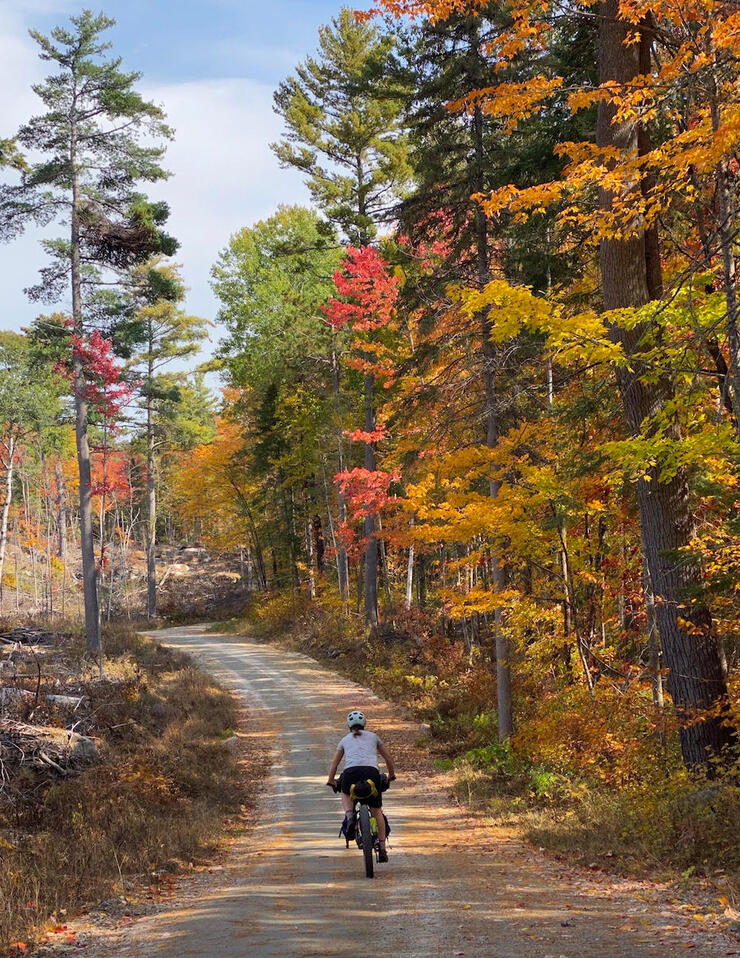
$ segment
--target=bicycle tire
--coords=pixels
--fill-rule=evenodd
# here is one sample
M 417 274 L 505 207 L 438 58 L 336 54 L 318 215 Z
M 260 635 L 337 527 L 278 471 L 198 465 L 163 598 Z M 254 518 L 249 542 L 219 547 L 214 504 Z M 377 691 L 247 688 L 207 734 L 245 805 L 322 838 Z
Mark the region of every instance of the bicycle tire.
M 362 805 L 359 812 L 359 818 L 366 877 L 369 878 L 374 878 L 374 843 L 370 821 L 370 812 L 368 806 Z

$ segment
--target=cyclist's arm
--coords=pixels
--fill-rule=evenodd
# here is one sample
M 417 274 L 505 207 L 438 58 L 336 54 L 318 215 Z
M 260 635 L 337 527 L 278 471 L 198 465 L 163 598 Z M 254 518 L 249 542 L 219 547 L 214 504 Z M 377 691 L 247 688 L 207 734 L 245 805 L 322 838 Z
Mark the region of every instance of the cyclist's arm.
M 336 772 L 344 754 L 344 749 L 340 746 L 337 750 L 334 756 L 329 773 L 327 784 L 332 786 L 334 783 Z
M 382 743 L 378 743 L 378 751 L 384 760 L 388 770 L 388 776 L 391 781 L 395 779 L 394 763 L 388 751 Z

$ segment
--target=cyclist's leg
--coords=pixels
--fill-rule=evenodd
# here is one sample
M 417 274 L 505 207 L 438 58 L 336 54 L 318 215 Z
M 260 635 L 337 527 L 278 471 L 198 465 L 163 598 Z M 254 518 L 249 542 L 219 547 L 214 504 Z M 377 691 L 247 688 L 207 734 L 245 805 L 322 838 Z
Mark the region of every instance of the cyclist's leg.
M 370 811 L 376 821 L 378 830 L 378 837 L 381 847 L 384 847 L 386 839 L 386 830 L 385 821 L 382 808 L 371 808 Z
M 347 812 L 352 812 L 353 808 L 353 801 L 349 794 L 341 792 L 341 799 L 344 811 Z

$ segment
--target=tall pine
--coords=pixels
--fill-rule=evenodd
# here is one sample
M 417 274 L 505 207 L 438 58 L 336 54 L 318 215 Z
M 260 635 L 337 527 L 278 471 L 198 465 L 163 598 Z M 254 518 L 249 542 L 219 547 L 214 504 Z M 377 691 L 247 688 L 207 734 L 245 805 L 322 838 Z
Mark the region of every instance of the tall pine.
M 81 340 L 89 331 L 96 292 L 102 283 L 114 283 L 119 273 L 157 252 L 173 253 L 177 244 L 161 230 L 168 213 L 165 204 L 150 204 L 137 190 L 138 183 L 159 181 L 167 175 L 161 165 L 164 149 L 160 144 L 171 135 L 161 108 L 144 100 L 134 87 L 141 75 L 122 71 L 120 58 L 107 58 L 110 45 L 101 37 L 115 22 L 104 15 L 85 11 L 46 36 L 32 30 L 42 60 L 52 65 L 55 71 L 33 88 L 45 110 L 19 129 L 16 142 L 34 157 L 19 184 L 0 188 L 0 234 L 8 239 L 31 222 L 46 224 L 56 220 L 69 227 L 66 237 L 43 242 L 50 261 L 41 273 L 40 283 L 28 291 L 31 298 L 54 302 L 68 296 L 71 300 L 74 336 Z M 87 372 L 78 350 L 73 355 L 77 458 L 80 478 L 80 517 L 87 649 L 99 654 L 101 649 L 96 560 L 94 553 L 90 446 L 88 440 Z
M 388 218 L 409 177 L 407 146 L 400 124 L 402 102 L 372 81 L 389 63 L 395 39 L 391 33 L 381 33 L 375 25 L 359 21 L 351 10 L 345 8 L 330 24 L 319 29 L 319 52 L 297 66 L 295 74 L 281 83 L 275 95 L 275 108 L 285 121 L 286 131 L 281 142 L 272 146 L 282 164 L 302 170 L 315 203 L 330 221 L 339 227 L 353 246 L 364 247 L 376 237 L 378 223 Z M 375 517 L 369 516 L 364 520 L 365 554 L 365 618 L 370 625 L 378 622 L 378 546 Z M 371 372 L 364 375 L 364 431 L 371 435 L 376 429 L 375 379 Z M 340 589 L 346 598 L 348 583 L 346 551 L 340 546 Z M 366 442 L 363 466 L 371 472 L 377 468 L 375 444 Z M 341 388 L 341 368 L 336 357 L 336 392 Z M 340 522 L 346 521 L 346 505 L 340 497 Z M 340 437 L 339 472 L 344 468 Z

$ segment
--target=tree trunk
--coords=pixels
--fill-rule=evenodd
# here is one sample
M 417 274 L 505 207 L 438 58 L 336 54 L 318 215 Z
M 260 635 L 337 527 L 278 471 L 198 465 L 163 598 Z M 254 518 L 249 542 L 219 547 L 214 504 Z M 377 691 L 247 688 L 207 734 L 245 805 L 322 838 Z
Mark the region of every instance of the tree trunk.
M 55 473 L 57 492 L 56 500 L 57 520 L 57 531 L 58 535 L 57 544 L 57 555 L 59 559 L 66 561 L 67 544 L 66 539 L 67 528 L 66 499 L 64 481 L 62 470 L 61 462 L 58 458 L 55 465 Z
M 2 579 L 7 543 L 9 510 L 11 505 L 15 448 L 15 434 L 11 431 L 7 445 L 7 456 L 4 495 L 0 525 L 0 608 L 2 601 L 3 591 Z
M 740 442 L 740 335 L 738 329 L 738 309 L 736 287 L 737 281 L 734 248 L 735 239 L 733 227 L 732 195 L 728 185 L 729 170 L 723 161 L 717 172 L 717 194 L 720 220 L 718 229 L 723 267 L 723 284 L 726 308 L 726 318 L 729 346 L 730 366 L 733 381 L 731 395 L 736 433 Z
M 414 558 L 414 546 L 410 545 L 408 553 L 406 585 L 406 595 L 405 606 L 407 611 L 412 608 L 413 592 L 413 580 Z
M 341 474 L 344 470 L 344 463 L 343 444 L 341 424 L 341 373 L 338 356 L 335 347 L 332 352 L 332 363 L 334 378 L 334 389 L 337 424 L 337 436 L 338 470 Z M 347 550 L 341 538 L 336 549 L 338 580 L 340 596 L 346 602 L 349 598 L 349 568 Z M 347 511 L 346 500 L 340 488 L 337 493 L 338 499 L 338 517 L 340 529 L 344 530 L 347 520 Z M 327 492 L 327 507 L 331 516 L 328 498 Z
M 364 606 L 366 623 L 373 626 L 378 624 L 378 602 L 377 591 L 378 569 L 378 541 L 376 535 L 376 520 L 374 516 L 366 515 L 364 522 L 364 535 L 367 543 L 365 553 L 365 601 Z M 370 373 L 365 373 L 364 380 L 365 430 L 369 434 L 375 432 L 374 397 L 374 376 Z M 373 442 L 365 442 L 365 469 L 372 472 L 376 470 L 376 459 L 374 446 Z
M 500 742 L 508 741 L 513 731 L 513 717 L 509 639 L 502 626 L 502 612 L 497 606 L 494 612 L 494 637 L 496 658 L 498 733 Z M 484 308 L 479 317 L 481 326 L 484 397 L 485 440 L 488 448 L 495 448 L 499 435 L 495 375 L 495 357 L 489 311 Z M 490 281 L 488 226 L 484 211 L 477 205 L 475 212 L 478 285 L 482 288 Z M 483 115 L 479 104 L 475 106 L 473 117 L 474 161 L 473 186 L 476 193 L 483 193 L 485 188 L 484 166 Z M 493 588 L 496 593 L 502 591 L 506 584 L 506 575 L 497 555 L 491 554 Z M 476 25 L 472 41 L 476 59 L 480 56 L 479 46 L 480 42 Z M 492 480 L 489 484 L 489 492 L 492 498 L 497 498 L 500 483 Z
M 661 652 L 655 610 L 655 601 L 652 583 L 647 561 L 643 557 L 643 584 L 646 613 L 648 660 L 654 704 L 659 708 L 663 708 L 664 704 L 663 679 L 661 668 Z
M 91 459 L 88 438 L 88 403 L 86 397 L 86 380 L 84 367 L 80 357 L 73 352 L 73 362 L 76 446 L 79 476 L 80 528 L 82 561 L 86 643 L 87 650 L 101 657 L 102 649 L 97 582 L 97 568 L 94 548 L 92 502 Z M 71 269 L 73 322 L 76 335 L 84 336 L 84 327 L 82 309 L 78 182 L 75 131 L 72 136 L 70 161 L 73 173 L 71 224 Z
M 147 571 L 147 604 L 146 608 L 147 618 L 151 619 L 156 616 L 157 596 L 156 553 L 156 488 L 152 397 L 151 393 L 153 384 L 153 334 L 150 323 L 148 345 L 148 380 L 147 411 L 147 532 L 146 549 Z
M 320 515 L 316 514 L 313 519 L 313 528 L 316 568 L 319 575 L 323 576 L 326 571 L 325 553 L 326 547 L 323 530 L 323 525 Z
M 316 598 L 316 586 L 315 563 L 314 546 L 312 522 L 310 516 L 306 515 L 304 522 L 304 533 L 305 545 L 307 556 L 307 568 L 309 588 L 309 593 L 312 600 Z
M 680 551 L 689 545 L 693 530 L 688 484 L 683 469 L 667 481 L 659 481 L 658 469 L 637 483 L 643 545 L 654 591 L 656 620 L 668 674 L 667 687 L 680 716 L 686 720 L 680 734 L 683 758 L 688 767 L 707 762 L 712 753 L 735 741 L 735 736 L 720 714 L 690 722 L 694 710 L 711 709 L 726 700 L 727 688 L 711 626 L 711 614 L 705 607 L 688 608 L 683 604 L 689 592 L 702 588 L 701 569 Z M 649 276 L 649 244 L 644 231 L 628 239 L 601 239 L 600 260 L 604 309 L 642 306 L 650 302 L 653 283 Z M 667 376 L 656 382 L 652 369 L 649 379 L 638 358 L 616 372 L 629 432 L 637 437 L 674 395 Z M 629 82 L 639 74 L 644 52 L 624 42 L 633 27 L 620 21 L 618 0 L 605 0 L 601 7 L 599 46 L 600 82 Z M 616 147 L 634 155 L 638 150 L 638 132 L 634 124 L 613 124 L 614 106 L 603 102 L 598 107 L 597 142 L 600 147 Z M 628 358 L 638 351 L 649 327 L 644 323 L 634 329 L 610 328 L 612 338 L 621 344 Z M 614 196 L 603 189 L 599 197 L 603 209 L 610 209 Z M 689 631 L 681 623 L 689 619 L 694 627 Z

